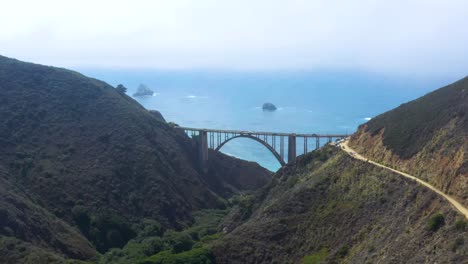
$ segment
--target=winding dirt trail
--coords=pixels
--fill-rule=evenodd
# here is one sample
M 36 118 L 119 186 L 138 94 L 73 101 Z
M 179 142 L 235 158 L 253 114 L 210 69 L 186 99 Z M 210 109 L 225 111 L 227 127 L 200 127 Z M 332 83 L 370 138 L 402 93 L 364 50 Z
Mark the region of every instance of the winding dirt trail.
M 359 160 L 366 161 L 372 164 L 377 166 L 394 172 L 400 175 L 405 177 L 416 181 L 420 184 L 430 189 L 447 200 L 449 202 L 461 213 L 468 219 L 468 209 L 451 197 L 432 185 L 418 178 L 408 174 L 391 168 L 376 162 L 368 159 L 359 154 L 354 150 L 348 146 L 348 139 L 339 145 L 343 147 L 341 149 L 348 153 L 352 157 Z

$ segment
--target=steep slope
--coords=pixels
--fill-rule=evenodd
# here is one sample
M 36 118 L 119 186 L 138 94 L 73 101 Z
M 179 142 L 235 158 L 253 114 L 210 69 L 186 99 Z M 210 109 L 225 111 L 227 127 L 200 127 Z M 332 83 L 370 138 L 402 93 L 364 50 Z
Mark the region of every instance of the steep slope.
M 26 63 L 0 56 L 0 165 L 7 169 L 5 179 L 26 194 L 28 199 L 52 214 L 79 229 L 94 245 L 98 251 L 103 252 L 109 248 L 122 246 L 138 232 L 133 227 L 146 218 L 156 220 L 167 228 L 181 228 L 193 222 L 192 211 L 204 208 L 225 207 L 223 198 L 241 190 L 256 189 L 269 181 L 270 173 L 256 164 L 243 162 L 218 153 L 213 154 L 209 172 L 205 173 L 197 167 L 196 146 L 184 133 L 166 124 L 164 120 L 143 108 L 134 100 L 105 83 L 68 70 Z M 246 184 L 238 181 L 244 177 L 252 178 L 251 182 Z M 237 170 L 232 170 L 232 163 L 239 165 Z M 74 257 L 71 253 L 63 252 L 65 256 Z M 60 251 L 56 246 L 51 248 Z
M 351 137 L 350 145 L 360 153 L 369 158 L 414 175 L 430 183 L 451 195 L 466 206 L 468 206 L 468 77 L 437 90 L 422 97 L 376 117 L 360 127 L 357 133 Z
M 0 247 L 0 251 L 5 250 L 8 254 L 0 253 L 1 262 L 14 263 L 27 263 L 27 260 L 22 259 L 22 255 L 28 255 L 30 258 L 38 254 L 44 254 L 49 251 L 51 256 L 59 259 L 59 255 L 66 255 L 76 259 L 89 259 L 97 257 L 97 253 L 89 241 L 74 228 L 42 208 L 27 198 L 25 194 L 7 182 L 8 175 L 0 165 L 0 243 L 5 245 Z M 27 242 L 36 245 L 41 248 L 44 253 L 35 252 L 26 254 L 23 252 L 32 248 L 22 242 Z M 53 254 L 54 249 L 58 255 Z
M 413 182 L 371 164 L 353 159 L 337 148 L 328 147 L 324 149 L 299 158 L 297 163 L 280 170 L 274 177 L 273 183 L 262 191 L 252 202 L 243 205 L 232 213 L 230 219 L 226 220 L 222 228 L 228 234 L 212 248 L 218 263 L 393 263 L 464 263 L 468 247 L 465 242 L 468 238 L 463 216 L 451 208 L 447 202 L 432 192 Z

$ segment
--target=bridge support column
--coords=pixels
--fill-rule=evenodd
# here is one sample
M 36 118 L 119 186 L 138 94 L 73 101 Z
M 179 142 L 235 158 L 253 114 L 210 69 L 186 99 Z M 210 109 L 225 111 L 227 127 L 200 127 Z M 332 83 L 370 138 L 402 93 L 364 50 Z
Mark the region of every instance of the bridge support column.
M 296 136 L 294 135 L 289 135 L 288 138 L 288 163 L 294 162 L 296 158 Z
M 198 155 L 199 165 L 202 170 L 206 172 L 207 168 L 208 154 L 208 136 L 207 131 L 199 131 L 198 144 Z

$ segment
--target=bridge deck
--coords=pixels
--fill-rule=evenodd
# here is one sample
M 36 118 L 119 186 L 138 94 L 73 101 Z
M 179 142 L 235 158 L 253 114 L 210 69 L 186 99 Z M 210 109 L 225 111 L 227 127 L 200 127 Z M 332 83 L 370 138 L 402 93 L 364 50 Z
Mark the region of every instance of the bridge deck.
M 288 136 L 305 137 L 334 138 L 345 138 L 349 136 L 350 135 L 344 134 L 304 134 L 298 133 L 300 134 L 292 133 L 270 132 L 251 131 L 231 130 L 209 129 L 199 128 L 181 127 L 177 127 L 180 129 L 191 131 L 204 131 L 208 132 L 225 133 L 237 134 L 246 135 L 258 135 L 279 136 Z

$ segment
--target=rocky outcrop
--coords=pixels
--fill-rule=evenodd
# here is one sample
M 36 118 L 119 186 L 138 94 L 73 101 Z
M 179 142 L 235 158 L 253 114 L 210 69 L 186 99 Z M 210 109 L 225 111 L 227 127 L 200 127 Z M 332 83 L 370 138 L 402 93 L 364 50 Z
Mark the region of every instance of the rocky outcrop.
M 468 207 L 468 81 L 468 77 L 457 82 L 437 90 L 409 103 L 404 104 L 397 108 L 378 116 L 367 123 L 359 127 L 358 131 L 351 137 L 350 146 L 368 158 L 413 175 L 427 181 L 455 198 Z
M 263 111 L 270 111 L 268 112 L 276 111 L 277 109 L 277 108 L 274 104 L 270 103 L 264 103 L 262 107 Z
M 165 123 L 166 121 L 163 116 L 159 111 L 155 110 L 149 110 L 149 112 L 152 116 L 156 118 L 156 120 L 161 121 L 159 122 L 163 122 Z
M 154 95 L 154 91 L 149 88 L 145 85 L 144 84 L 140 84 L 137 89 L 137 90 L 133 95 L 134 97 L 147 96 L 152 96 Z

